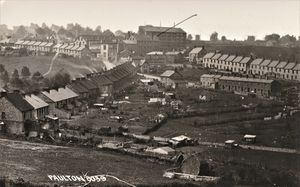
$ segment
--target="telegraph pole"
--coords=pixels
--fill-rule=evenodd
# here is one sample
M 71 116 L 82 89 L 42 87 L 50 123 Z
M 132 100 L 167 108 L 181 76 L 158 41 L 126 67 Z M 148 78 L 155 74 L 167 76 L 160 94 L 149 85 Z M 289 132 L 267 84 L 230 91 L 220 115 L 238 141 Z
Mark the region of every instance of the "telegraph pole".
M 175 26 L 173 26 L 158 34 L 157 35 L 158 38 L 161 34 L 165 33 L 173 28 L 186 21 L 192 18 L 193 17 L 197 16 L 197 14 L 195 14 L 183 20 L 176 24 L 173 25 Z

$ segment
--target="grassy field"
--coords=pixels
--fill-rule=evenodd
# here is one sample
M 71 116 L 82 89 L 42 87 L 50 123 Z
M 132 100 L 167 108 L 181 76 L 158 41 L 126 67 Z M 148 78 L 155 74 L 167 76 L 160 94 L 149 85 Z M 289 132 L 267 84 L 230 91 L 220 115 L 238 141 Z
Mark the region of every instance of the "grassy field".
M 82 75 L 93 72 L 101 71 L 103 66 L 104 66 L 102 62 L 95 62 L 87 60 L 82 59 L 82 60 L 71 58 L 65 58 L 59 57 L 54 60 L 51 72 L 46 76 L 51 76 L 58 72 L 66 72 L 70 74 L 72 78 L 79 77 Z M 45 74 L 50 69 L 51 61 L 54 56 L 34 56 L 14 57 L 0 56 L 0 64 L 3 64 L 8 72 L 12 73 L 16 68 L 20 73 L 23 66 L 27 66 L 32 74 L 38 70 L 41 74 Z
M 23 180 L 33 182 L 47 183 L 51 184 L 51 182 L 46 175 L 79 175 L 88 172 L 88 176 L 104 174 L 109 174 L 117 177 L 130 183 L 137 184 L 159 184 L 171 181 L 162 177 L 163 171 L 169 167 L 169 166 L 157 164 L 143 160 L 128 156 L 119 154 L 113 154 L 106 152 L 98 151 L 90 149 L 79 148 L 61 147 L 14 141 L 6 141 L 0 140 L 0 159 L 0 176 L 7 176 L 12 179 L 17 178 L 22 178 Z M 110 179 L 107 184 L 123 184 Z M 99 186 L 103 186 L 100 183 Z

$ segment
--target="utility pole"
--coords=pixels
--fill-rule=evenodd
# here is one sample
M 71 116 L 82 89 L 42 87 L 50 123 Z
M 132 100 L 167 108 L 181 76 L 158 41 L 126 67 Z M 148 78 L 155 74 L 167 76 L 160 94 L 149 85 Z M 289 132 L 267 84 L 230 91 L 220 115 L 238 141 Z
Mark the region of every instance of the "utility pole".
M 158 34 L 157 35 L 158 38 L 161 34 L 165 33 L 173 28 L 186 21 L 192 18 L 193 17 L 197 16 L 197 14 L 195 14 L 183 20 L 176 24 L 173 25 L 175 26 L 173 26 Z

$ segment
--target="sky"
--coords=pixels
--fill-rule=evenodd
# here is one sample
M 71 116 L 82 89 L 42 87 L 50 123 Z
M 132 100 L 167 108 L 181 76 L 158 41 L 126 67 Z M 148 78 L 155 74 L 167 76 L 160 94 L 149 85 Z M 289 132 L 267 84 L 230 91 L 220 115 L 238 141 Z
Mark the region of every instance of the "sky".
M 177 23 L 194 14 L 198 15 L 192 18 L 178 26 L 188 33 L 193 35 L 198 34 L 204 39 L 209 39 L 210 34 L 215 31 L 219 33 L 219 37 L 224 35 L 229 39 L 246 39 L 248 35 L 255 35 L 257 39 L 262 39 L 266 34 L 277 33 L 281 35 L 291 34 L 290 35 L 300 36 L 300 0 L 0 0 L 1 7 L 0 12 L 2 24 L 6 24 L 10 27 L 18 25 L 30 25 L 30 23 L 36 23 L 40 25 L 44 22 L 48 25 L 54 24 L 66 26 L 67 23 L 76 23 L 93 28 L 99 25 L 104 29 L 111 29 L 113 32 L 119 29 L 125 32 L 130 31 L 137 32 L 138 26 L 148 24 L 158 26 L 172 26 Z

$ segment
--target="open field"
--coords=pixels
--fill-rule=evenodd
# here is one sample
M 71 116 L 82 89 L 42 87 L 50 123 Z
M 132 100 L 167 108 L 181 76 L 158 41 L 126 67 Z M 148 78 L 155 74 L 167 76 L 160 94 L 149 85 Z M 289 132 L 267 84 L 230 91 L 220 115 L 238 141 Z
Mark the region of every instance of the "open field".
M 78 77 L 85 74 L 102 70 L 103 66 L 104 66 L 102 62 L 95 62 L 84 59 L 79 60 L 72 58 L 65 58 L 59 57 L 54 60 L 51 72 L 46 76 L 51 76 L 58 72 L 66 72 L 70 74 L 72 78 Z M 14 57 L 0 56 L 0 64 L 3 64 L 8 72 L 12 73 L 16 68 L 20 73 L 23 66 L 29 67 L 31 73 L 38 71 L 42 74 L 45 74 L 50 69 L 51 61 L 54 56 L 34 56 Z
M 246 134 L 253 134 L 257 135 L 257 140 L 256 145 L 260 145 L 277 147 L 294 148 L 300 148 L 299 139 L 300 131 L 298 125 L 300 121 L 300 113 L 296 114 L 292 118 L 285 120 L 273 120 L 269 121 L 257 120 L 234 122 L 212 125 L 202 125 L 196 126 L 194 125 L 195 121 L 204 120 L 210 118 L 219 118 L 231 116 L 242 115 L 247 115 L 246 113 L 236 112 L 227 114 L 198 117 L 193 117 L 177 119 L 170 119 L 159 129 L 155 132 L 152 132 L 150 135 L 166 137 L 170 137 L 183 134 L 194 138 L 198 138 L 202 141 L 215 142 L 223 143 L 225 141 L 229 139 L 233 139 L 240 143 L 244 142 L 243 141 L 243 136 Z
M 162 177 L 163 171 L 169 166 L 156 164 L 125 155 L 115 154 L 89 149 L 79 148 L 63 147 L 16 141 L 6 140 L 0 139 L 0 156 L 1 160 L 0 165 L 0 176 L 7 176 L 12 179 L 20 177 L 27 181 L 34 182 L 47 183 L 51 184 L 51 182 L 46 175 L 79 175 L 88 172 L 88 176 L 104 174 L 109 174 L 133 184 L 159 184 L 172 181 Z M 123 184 L 110 179 L 106 184 Z M 103 186 L 100 183 L 99 186 Z

